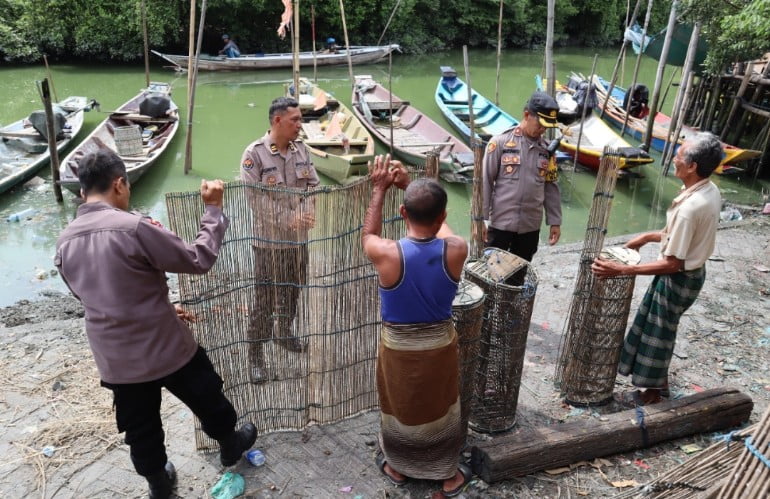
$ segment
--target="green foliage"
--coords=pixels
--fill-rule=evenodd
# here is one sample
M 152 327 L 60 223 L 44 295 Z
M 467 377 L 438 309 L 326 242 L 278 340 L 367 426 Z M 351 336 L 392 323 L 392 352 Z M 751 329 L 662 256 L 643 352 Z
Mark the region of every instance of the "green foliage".
M 21 60 L 38 57 L 41 52 L 63 57 L 110 60 L 134 60 L 142 56 L 140 0 L 0 0 L 0 51 L 6 58 Z M 466 45 L 473 47 L 495 47 L 497 43 L 499 0 L 402 0 L 381 43 L 399 43 L 405 52 L 422 53 Z M 221 34 L 227 32 L 237 41 L 243 53 L 291 51 L 291 39 L 280 40 L 276 33 L 283 7 L 281 0 L 208 0 L 202 51 L 215 54 L 222 46 Z M 616 44 L 621 40 L 627 0 L 556 0 L 554 40 L 556 45 L 583 45 L 604 46 Z M 546 43 L 546 0 L 504 0 L 502 36 L 504 47 L 537 47 Z M 171 52 L 186 53 L 188 44 L 189 0 L 147 1 L 150 47 Z M 376 44 L 398 0 L 347 0 L 344 5 L 351 45 Z M 300 31 L 302 50 L 309 50 L 312 43 L 310 5 L 315 5 L 315 33 L 318 49 L 322 48 L 327 37 L 334 37 L 340 45 L 344 43 L 339 0 L 302 0 Z M 670 2 L 658 0 L 653 17 L 653 28 L 661 17 L 664 25 Z M 643 18 L 647 2 L 642 0 L 640 23 Z
M 750 60 L 759 58 L 766 52 L 770 51 L 770 2 L 765 0 L 687 0 L 684 2 L 683 17 L 689 22 L 701 22 L 701 32 L 709 44 L 709 52 L 706 62 L 707 70 L 713 73 L 719 73 L 728 65 L 733 62 Z

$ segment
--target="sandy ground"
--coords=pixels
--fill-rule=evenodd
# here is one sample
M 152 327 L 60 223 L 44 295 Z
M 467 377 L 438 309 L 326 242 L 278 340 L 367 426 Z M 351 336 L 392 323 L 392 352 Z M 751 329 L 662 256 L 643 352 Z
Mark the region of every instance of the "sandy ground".
M 146 497 L 146 483 L 134 473 L 121 435 L 116 434 L 109 392 L 98 386 L 98 377 L 83 330 L 82 309 L 72 297 L 51 292 L 32 302 L 24 301 L 0 310 L 0 496 L 12 498 Z M 755 423 L 770 401 L 770 376 L 767 362 L 770 333 L 770 217 L 752 218 L 720 228 L 717 248 L 707 268 L 707 282 L 697 302 L 683 318 L 671 370 L 672 394 L 680 396 L 719 386 L 737 387 L 755 401 L 751 421 Z M 242 461 L 233 470 L 245 476 L 247 497 L 429 497 L 438 495 L 439 484 L 419 480 L 396 490 L 380 476 L 373 463 L 379 415 L 374 411 L 334 425 L 260 436 L 255 446 L 263 450 L 268 462 L 258 469 Z M 564 404 L 553 386 L 554 365 L 571 298 L 581 246 L 576 244 L 542 248 L 534 260 L 541 279 L 530 328 L 515 430 L 572 421 L 587 421 L 619 409 L 612 404 L 596 409 L 580 409 Z M 705 449 L 711 442 L 712 435 L 697 435 L 634 452 L 607 457 L 598 469 L 587 464 L 559 473 L 541 473 L 489 485 L 476 478 L 465 490 L 464 497 L 610 497 L 622 491 L 609 484 L 611 480 L 649 481 L 690 457 L 681 447 L 693 443 Z M 178 497 L 206 497 L 223 472 L 216 454 L 201 454 L 194 449 L 192 413 L 172 397 L 166 396 L 163 406 L 168 452 L 179 471 Z M 639 277 L 636 282 L 631 318 L 651 278 Z M 645 261 L 656 258 L 656 247 L 652 245 L 641 252 Z M 470 444 L 492 437 L 471 433 Z M 618 378 L 617 391 L 629 387 L 625 378 Z M 619 237 L 606 244 L 620 244 L 630 237 Z

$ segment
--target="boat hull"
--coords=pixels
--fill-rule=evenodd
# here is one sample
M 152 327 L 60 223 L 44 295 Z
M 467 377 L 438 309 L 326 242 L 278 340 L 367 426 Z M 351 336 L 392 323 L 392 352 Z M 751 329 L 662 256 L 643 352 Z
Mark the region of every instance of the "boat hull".
M 207 71 L 271 69 L 293 67 L 293 55 L 288 53 L 256 55 L 243 55 L 237 58 L 203 56 L 198 59 L 198 70 Z M 363 64 L 372 63 L 380 60 L 395 50 L 399 50 L 399 45 L 392 44 L 384 46 L 354 46 L 350 48 L 350 59 L 353 64 Z M 328 53 L 316 52 L 315 59 L 312 52 L 300 52 L 299 57 L 300 66 L 307 67 L 312 67 L 314 63 L 318 66 L 337 65 L 348 64 L 348 52 L 345 48 L 334 53 Z M 164 54 L 153 50 L 153 53 L 166 60 L 178 68 L 187 69 L 189 65 L 188 56 L 182 55 Z
M 30 127 L 25 127 L 24 120 L 18 121 L 0 129 L 0 185 L 0 194 L 33 178 L 50 160 L 48 141 Z M 62 153 L 77 136 L 82 128 L 87 101 L 86 97 L 70 97 L 59 103 L 54 104 L 71 111 L 65 121 L 68 126 L 68 131 L 63 139 L 59 140 L 56 147 L 58 153 Z
M 136 156 L 120 156 L 125 164 L 129 182 L 136 183 L 140 178 L 156 161 L 163 153 L 173 139 L 178 129 L 179 123 L 177 108 L 173 101 L 170 102 L 172 112 L 167 117 L 153 118 L 139 114 L 139 103 L 148 95 L 164 95 L 170 98 L 171 86 L 164 83 L 151 83 L 150 88 L 141 92 L 136 96 L 128 101 L 96 127 L 88 137 L 60 163 L 60 184 L 76 195 L 80 195 L 80 185 L 77 175 L 77 165 L 81 158 L 87 154 L 105 148 L 119 154 L 113 131 L 118 127 L 137 124 L 145 128 L 152 126 L 157 127 L 157 131 Z

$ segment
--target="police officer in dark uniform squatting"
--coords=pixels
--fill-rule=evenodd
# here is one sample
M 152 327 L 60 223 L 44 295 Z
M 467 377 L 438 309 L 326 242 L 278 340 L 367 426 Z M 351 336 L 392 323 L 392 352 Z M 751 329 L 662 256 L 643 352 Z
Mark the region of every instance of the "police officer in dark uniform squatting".
M 523 119 L 519 125 L 491 138 L 485 152 L 483 163 L 483 216 L 487 226 L 485 240 L 487 246 L 503 249 L 530 261 L 537 250 L 544 209 L 546 216 L 546 224 L 550 226 L 548 241 L 550 245 L 556 244 L 560 237 L 561 214 L 560 193 L 557 181 L 558 177 L 555 159 L 548 149 L 548 145 L 543 136 L 547 128 L 557 127 L 558 103 L 546 93 L 534 92 L 525 106 Z M 512 278 L 511 283 L 521 285 L 525 274 L 519 273 Z
M 274 377 L 267 371 L 263 350 L 266 339 L 274 338 L 278 345 L 292 352 L 304 352 L 307 345 L 292 334 L 292 326 L 297 313 L 297 305 L 301 289 L 307 282 L 307 233 L 315 225 L 313 199 L 300 199 L 295 190 L 307 190 L 320 184 L 305 144 L 297 140 L 302 127 L 302 118 L 298 103 L 294 98 L 280 97 L 273 100 L 269 109 L 270 130 L 260 139 L 250 144 L 244 151 L 241 162 L 241 180 L 283 189 L 250 195 L 250 202 L 254 211 L 254 232 L 256 236 L 254 244 L 256 280 L 255 302 L 250 309 L 249 340 L 249 358 L 251 365 L 251 375 L 253 383 L 263 383 Z

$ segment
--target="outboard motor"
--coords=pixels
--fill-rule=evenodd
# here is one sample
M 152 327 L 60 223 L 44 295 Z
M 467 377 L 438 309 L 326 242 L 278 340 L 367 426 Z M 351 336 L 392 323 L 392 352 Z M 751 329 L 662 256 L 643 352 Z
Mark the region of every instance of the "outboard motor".
M 150 95 L 140 102 L 139 108 L 140 114 L 152 117 L 153 118 L 161 118 L 167 116 L 167 112 L 170 108 L 170 98 L 163 95 Z
M 583 106 L 586 105 L 586 114 L 589 116 L 593 109 L 598 106 L 598 98 L 597 98 L 595 86 L 585 80 L 581 80 L 577 85 L 574 97 L 578 105 L 578 112 L 582 112 Z
M 623 107 L 624 109 L 628 108 L 631 116 L 638 118 L 645 118 L 649 112 L 648 104 L 649 100 L 649 88 L 642 84 L 636 84 L 631 91 L 627 92 L 623 103 Z M 630 107 L 628 107 L 629 99 L 631 100 Z
M 31 113 L 28 119 L 35 130 L 39 133 L 47 140 L 48 138 L 48 133 L 46 121 L 46 113 L 42 109 Z M 57 106 L 53 107 L 54 131 L 56 140 L 61 140 L 64 136 L 64 132 L 66 121 L 66 112 Z

